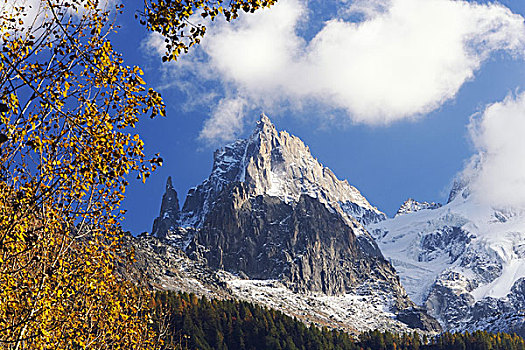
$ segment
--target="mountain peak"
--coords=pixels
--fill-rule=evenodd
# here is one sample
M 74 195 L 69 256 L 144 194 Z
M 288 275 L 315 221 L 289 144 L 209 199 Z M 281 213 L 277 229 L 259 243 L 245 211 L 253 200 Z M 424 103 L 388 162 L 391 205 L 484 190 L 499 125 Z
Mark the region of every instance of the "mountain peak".
M 450 191 L 449 196 L 447 203 L 449 203 L 456 199 L 459 195 L 460 196 L 464 199 L 468 198 L 470 194 L 470 188 L 469 190 L 470 180 L 467 178 L 459 178 L 454 181 L 454 182 Z
M 261 114 L 254 131 L 249 138 L 238 140 L 217 150 L 214 155 L 214 161 L 212 173 L 202 184 L 189 192 L 182 210 L 182 226 L 200 227 L 209 208 L 223 189 L 229 184 L 236 182 L 246 183 L 250 196 L 263 195 L 277 197 L 287 203 L 296 203 L 303 194 L 317 199 L 329 207 L 341 209 L 350 216 L 364 224 L 380 221 L 387 216 L 369 204 L 356 188 L 337 178 L 331 170 L 325 167 L 312 156 L 308 147 L 299 138 L 282 131 L 278 131 L 265 113 Z
M 254 135 L 262 133 L 269 134 L 277 134 L 277 131 L 275 126 L 272 122 L 268 116 L 263 113 L 262 113 L 259 118 L 254 129 L 253 134 Z
M 258 121 L 257 124 L 264 124 L 268 125 L 273 126 L 273 124 L 269 117 L 263 112 L 260 116 Z

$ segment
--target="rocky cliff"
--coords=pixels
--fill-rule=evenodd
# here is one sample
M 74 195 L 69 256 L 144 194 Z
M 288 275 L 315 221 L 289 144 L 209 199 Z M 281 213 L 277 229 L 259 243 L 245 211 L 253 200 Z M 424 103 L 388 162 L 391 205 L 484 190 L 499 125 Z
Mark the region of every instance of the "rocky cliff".
M 368 279 L 380 280 L 391 287 L 398 287 L 393 269 L 384 259 L 375 245 L 363 245 L 356 234 L 361 235 L 366 234 L 357 222 L 350 225 L 337 213 L 330 210 L 316 199 L 306 195 L 301 195 L 296 203 L 286 203 L 274 197 L 261 195 L 250 198 L 246 185 L 240 182 L 226 188 L 218 198 L 192 243 L 187 249 L 188 253 L 201 251 L 211 266 L 246 275 L 249 279 L 279 279 L 287 281 L 295 290 L 321 292 L 329 295 L 340 294 L 353 289 L 362 281 Z M 402 294 L 403 290 L 397 290 L 398 294 Z

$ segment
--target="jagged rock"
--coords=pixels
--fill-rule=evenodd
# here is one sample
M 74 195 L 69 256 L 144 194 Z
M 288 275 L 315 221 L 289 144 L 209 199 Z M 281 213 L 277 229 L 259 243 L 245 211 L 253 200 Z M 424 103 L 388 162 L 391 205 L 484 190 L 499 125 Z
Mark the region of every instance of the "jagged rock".
M 470 242 L 471 238 L 468 233 L 459 227 L 453 227 L 445 226 L 427 234 L 421 238 L 421 252 L 418 257 L 418 261 L 430 261 L 443 256 L 444 251 L 448 253 L 449 261 L 456 261 L 465 251 L 466 245 Z
M 475 301 L 473 297 L 468 293 L 467 288 L 461 288 L 458 286 L 464 286 L 469 283 L 460 274 L 450 272 L 438 280 L 432 288 L 425 302 L 425 305 L 430 314 L 438 316 L 438 319 L 445 329 L 451 329 L 455 325 L 468 318 L 471 306 Z
M 428 202 L 418 202 L 411 198 L 409 198 L 409 199 L 405 201 L 401 207 L 397 210 L 396 216 L 403 215 L 410 213 L 416 212 L 421 210 L 430 209 L 436 209 L 442 206 L 440 203 Z
M 428 307 L 429 312 L 433 314 L 442 315 L 440 320 L 446 329 L 466 331 L 472 332 L 476 330 L 484 330 L 495 333 L 500 332 L 515 333 L 521 336 L 525 336 L 525 311 L 523 303 L 524 296 L 523 291 L 523 278 L 515 282 L 510 293 L 504 298 L 500 298 L 486 297 L 477 301 L 473 297 L 470 293 L 465 290 L 461 291 L 452 284 L 446 285 L 440 279 L 432 290 L 426 303 Z M 456 275 L 457 278 L 465 278 L 459 275 Z
M 180 211 L 177 193 L 173 186 L 171 177 L 168 177 L 166 185 L 166 189 L 162 199 L 160 213 L 159 217 L 154 220 L 152 231 L 153 235 L 160 238 L 166 238 L 170 232 L 174 232 L 180 225 Z
M 389 264 L 385 261 L 375 245 L 363 249 L 360 244 L 352 228 L 336 213 L 330 211 L 316 199 L 303 194 L 293 206 L 271 196 L 260 196 L 250 198 L 246 184 L 237 183 L 225 189 L 216 201 L 194 241 L 188 248 L 189 254 L 200 245 L 206 248 L 204 255 L 210 266 L 234 272 L 243 272 L 252 279 L 284 279 L 290 282 L 297 290 L 321 292 L 329 295 L 338 294 L 351 290 L 365 278 L 383 278 L 396 275 Z
M 525 278 L 520 278 L 513 284 L 509 298 L 514 306 L 523 313 L 525 312 Z

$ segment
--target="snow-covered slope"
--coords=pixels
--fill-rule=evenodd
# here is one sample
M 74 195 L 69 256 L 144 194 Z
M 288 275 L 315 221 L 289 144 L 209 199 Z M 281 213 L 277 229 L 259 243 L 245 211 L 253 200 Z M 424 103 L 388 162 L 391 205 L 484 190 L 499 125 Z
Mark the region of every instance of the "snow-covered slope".
M 497 312 L 508 316 L 515 315 L 522 307 L 523 295 L 515 295 L 515 291 L 520 290 L 525 274 L 525 211 L 508 208 L 495 208 L 479 202 L 469 194 L 468 186 L 463 182 L 455 185 L 451 193 L 449 203 L 439 208 L 419 210 L 368 226 L 369 230 L 376 240 L 382 252 L 391 262 L 399 273 L 402 283 L 412 300 L 421 305 L 426 306 L 430 313 L 438 319 L 445 328 L 452 330 L 464 330 L 481 329 L 523 332 L 523 319 L 516 321 L 515 316 L 512 327 L 509 323 L 501 323 L 501 317 L 494 321 L 494 305 L 501 303 L 506 305 L 496 307 Z
M 279 132 L 266 115 L 262 114 L 250 138 L 238 140 L 216 151 L 211 175 L 199 186 L 190 190 L 181 212 L 181 226 L 201 227 L 211 205 L 225 186 L 235 182 L 242 182 L 247 185 L 252 196 L 265 195 L 277 197 L 288 203 L 297 201 L 301 195 L 305 194 L 318 199 L 325 204 L 335 209 L 341 209 L 349 215 L 364 224 L 380 221 L 386 218 L 385 214 L 372 206 L 360 192 L 346 181 L 339 180 L 332 171 L 321 164 L 312 156 L 308 147 L 298 138 L 283 131 Z

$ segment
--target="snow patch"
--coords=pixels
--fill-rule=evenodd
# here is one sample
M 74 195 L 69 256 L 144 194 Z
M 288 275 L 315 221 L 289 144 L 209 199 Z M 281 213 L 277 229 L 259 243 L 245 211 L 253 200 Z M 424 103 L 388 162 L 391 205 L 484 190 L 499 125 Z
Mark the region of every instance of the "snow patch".
M 321 327 L 330 324 L 337 324 L 339 329 L 355 334 L 365 331 L 377 329 L 404 332 L 411 331 L 406 325 L 395 319 L 395 315 L 390 309 L 392 305 L 390 305 L 393 298 L 389 295 L 373 288 L 362 288 L 376 291 L 371 294 L 358 291 L 354 294 L 350 293 L 338 296 L 330 296 L 320 293 L 299 293 L 291 290 L 277 280 L 253 280 L 231 279 L 227 281 L 228 286 L 236 296 L 244 300 L 270 306 L 299 319 L 312 321 L 316 325 Z

